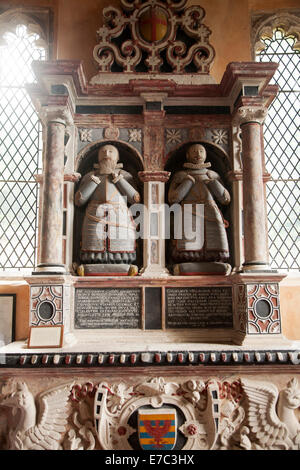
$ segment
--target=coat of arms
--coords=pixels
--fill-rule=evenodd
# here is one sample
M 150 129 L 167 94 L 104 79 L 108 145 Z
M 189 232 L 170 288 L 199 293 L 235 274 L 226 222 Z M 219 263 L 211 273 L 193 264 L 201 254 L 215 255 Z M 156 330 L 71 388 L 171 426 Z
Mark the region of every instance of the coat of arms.
M 139 440 L 141 446 L 143 450 L 171 450 L 174 448 L 176 441 L 176 435 L 177 423 L 176 410 L 171 408 L 162 408 L 158 409 L 138 409 L 138 418 Z

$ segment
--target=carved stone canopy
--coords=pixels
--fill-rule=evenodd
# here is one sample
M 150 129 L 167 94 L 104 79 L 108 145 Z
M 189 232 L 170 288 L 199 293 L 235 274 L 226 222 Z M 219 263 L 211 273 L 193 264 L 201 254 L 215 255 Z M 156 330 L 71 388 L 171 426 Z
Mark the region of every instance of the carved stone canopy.
M 192 6 L 183 10 L 187 0 L 174 1 L 169 0 L 165 2 L 153 0 L 135 0 L 131 1 L 121 0 L 123 11 L 115 7 L 108 7 L 103 10 L 104 25 L 97 31 L 100 42 L 94 49 L 94 59 L 98 63 L 100 72 L 118 71 L 129 72 L 140 72 L 157 73 L 161 71 L 176 73 L 196 73 L 205 74 L 209 73 L 209 67 L 214 57 L 214 48 L 208 43 L 208 38 L 211 32 L 202 22 L 205 12 L 201 6 Z M 163 66 L 167 70 L 160 70 Z

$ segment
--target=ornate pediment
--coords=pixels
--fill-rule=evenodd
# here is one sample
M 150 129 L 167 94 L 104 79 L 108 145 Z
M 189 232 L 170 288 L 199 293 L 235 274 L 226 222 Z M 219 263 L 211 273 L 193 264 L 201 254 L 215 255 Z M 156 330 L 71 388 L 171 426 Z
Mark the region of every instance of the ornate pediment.
M 173 1 L 169 0 L 165 2 L 152 0 L 121 0 L 123 11 L 116 7 L 111 6 L 103 9 L 104 24 L 97 32 L 99 39 L 99 43 L 94 49 L 93 56 L 98 65 L 100 72 L 140 72 L 153 74 L 164 73 L 182 74 L 186 73 L 201 74 L 208 74 L 210 65 L 214 57 L 215 53 L 208 39 L 211 32 L 202 22 L 205 15 L 204 9 L 199 6 L 192 6 L 185 9 L 187 0 Z

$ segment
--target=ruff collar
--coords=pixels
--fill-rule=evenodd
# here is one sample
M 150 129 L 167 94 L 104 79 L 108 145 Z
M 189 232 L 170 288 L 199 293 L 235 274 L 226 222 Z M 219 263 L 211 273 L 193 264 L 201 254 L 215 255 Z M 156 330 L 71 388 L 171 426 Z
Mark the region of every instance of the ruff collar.
M 184 168 L 193 169 L 202 169 L 211 167 L 211 163 L 204 163 L 194 164 L 189 162 L 185 162 L 183 166 Z
M 123 168 L 123 164 L 121 163 L 117 163 L 115 169 L 118 170 L 116 169 L 121 169 Z M 94 169 L 99 169 L 99 164 L 97 163 L 95 164 L 94 165 Z

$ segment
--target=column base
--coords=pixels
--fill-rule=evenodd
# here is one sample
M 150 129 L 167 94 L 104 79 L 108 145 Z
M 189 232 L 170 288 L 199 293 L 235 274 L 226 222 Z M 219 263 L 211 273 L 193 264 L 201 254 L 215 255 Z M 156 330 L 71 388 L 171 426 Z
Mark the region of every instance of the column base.
M 181 263 L 173 265 L 173 273 L 175 276 L 179 276 L 183 275 L 187 276 L 200 275 L 229 275 L 232 269 L 230 265 L 226 263 L 216 262 L 184 262 L 186 263 Z
M 139 274 L 142 277 L 158 278 L 169 277 L 170 275 L 168 269 L 162 266 L 158 265 L 150 265 L 143 268 L 142 269 Z
M 41 263 L 34 269 L 36 270 L 32 272 L 32 275 L 54 275 L 65 274 L 69 274 L 67 270 L 66 271 L 66 266 L 62 264 Z
M 267 263 L 255 262 L 252 262 L 248 263 L 244 263 L 242 266 L 242 270 L 243 272 L 260 273 L 277 273 L 277 270 L 272 269 L 270 265 Z
M 77 269 L 77 274 L 80 276 L 110 276 L 108 277 L 115 276 L 136 276 L 138 273 L 138 268 L 136 265 L 124 264 L 80 264 Z
M 282 333 L 278 334 L 256 334 L 258 335 L 251 334 L 247 334 L 237 331 L 233 333 L 232 340 L 234 344 L 248 348 L 261 349 L 267 348 L 272 349 L 278 349 L 282 348 L 284 349 L 291 348 L 294 342 L 284 337 Z

